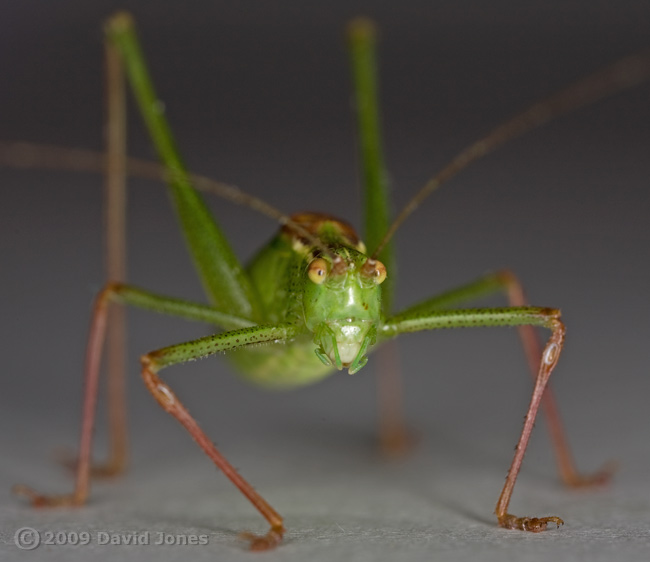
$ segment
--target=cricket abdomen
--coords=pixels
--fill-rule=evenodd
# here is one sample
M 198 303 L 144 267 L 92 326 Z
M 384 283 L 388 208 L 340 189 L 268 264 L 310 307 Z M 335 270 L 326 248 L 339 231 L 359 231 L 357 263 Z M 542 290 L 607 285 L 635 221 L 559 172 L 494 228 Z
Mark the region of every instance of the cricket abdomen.
M 228 358 L 238 370 L 242 378 L 256 385 L 279 390 L 288 389 L 314 383 L 335 372 L 332 366 L 325 365 L 319 360 L 314 351 L 315 347 L 311 335 L 305 335 L 285 344 L 258 345 L 229 353 Z

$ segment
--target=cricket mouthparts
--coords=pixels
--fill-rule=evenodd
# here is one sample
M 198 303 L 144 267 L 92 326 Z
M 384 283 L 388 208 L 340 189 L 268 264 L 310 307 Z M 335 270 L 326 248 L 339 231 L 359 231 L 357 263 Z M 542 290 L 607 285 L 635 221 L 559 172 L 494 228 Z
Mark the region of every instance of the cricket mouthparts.
M 367 363 L 366 353 L 370 345 L 374 344 L 376 335 L 376 329 L 373 323 L 365 321 L 356 321 L 350 317 L 345 319 L 321 324 L 315 335 L 314 341 L 318 346 L 315 351 L 320 360 L 326 365 L 330 365 L 340 370 L 344 368 L 348 369 L 349 374 L 354 374 Z

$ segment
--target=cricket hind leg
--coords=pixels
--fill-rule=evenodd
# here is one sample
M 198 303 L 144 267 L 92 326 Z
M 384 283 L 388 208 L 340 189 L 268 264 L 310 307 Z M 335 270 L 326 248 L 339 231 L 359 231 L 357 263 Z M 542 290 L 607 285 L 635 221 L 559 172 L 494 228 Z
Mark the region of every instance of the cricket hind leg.
M 13 486 L 14 493 L 27 496 L 34 506 L 76 506 L 85 504 L 88 494 L 90 477 L 114 477 L 124 472 L 128 462 L 128 435 L 126 407 L 126 323 L 124 307 L 112 307 L 108 311 L 108 302 L 114 288 L 126 281 L 126 109 L 123 63 L 114 49 L 107 46 L 105 50 L 106 78 L 106 125 L 105 129 L 106 163 L 104 186 L 104 218 L 105 228 L 104 249 L 106 278 L 111 281 L 96 299 L 86 355 L 84 398 L 82 420 L 82 430 L 79 457 L 67 452 L 60 454 L 58 459 L 77 474 L 74 493 L 55 496 L 43 495 L 24 485 Z M 109 451 L 107 460 L 103 463 L 91 464 L 91 446 L 102 348 L 106 330 L 108 351 L 107 364 L 107 383 L 109 430 Z
M 105 131 L 107 158 L 104 186 L 105 230 L 105 261 L 106 279 L 116 283 L 125 283 L 127 275 L 126 224 L 127 189 L 126 150 L 126 108 L 124 70 L 121 58 L 114 49 L 105 44 L 106 86 L 106 127 Z M 118 475 L 124 471 L 128 462 L 128 438 L 126 396 L 126 312 L 124 306 L 114 306 L 108 312 L 107 339 L 107 392 L 109 427 L 109 454 L 105 463 L 91 465 L 91 476 L 96 477 L 110 477 Z
M 106 162 L 104 177 L 104 260 L 105 278 L 110 281 L 109 286 L 125 283 L 127 275 L 126 222 L 127 188 L 126 119 L 125 78 L 122 59 L 114 48 L 105 43 L 104 53 L 105 69 L 105 110 L 106 114 L 105 131 Z M 109 449 L 106 461 L 92 463 L 89 468 L 91 478 L 111 478 L 124 473 L 128 463 L 128 435 L 126 397 L 126 321 L 124 307 L 119 306 L 108 309 L 106 346 L 107 398 Z M 72 452 L 64 450 L 57 456 L 62 465 L 77 473 L 80 460 Z
M 78 458 L 67 452 L 59 456 L 61 462 L 76 473 L 74 490 L 71 494 L 55 495 L 43 495 L 22 484 L 13 486 L 14 493 L 27 496 L 35 507 L 79 506 L 84 504 L 88 496 L 90 477 L 111 477 L 121 474 L 126 468 L 128 461 L 128 449 L 125 378 L 126 368 L 126 323 L 124 307 L 114 307 L 109 311 L 108 302 L 115 287 L 126 281 L 126 107 L 123 64 L 115 50 L 107 46 L 105 50 L 106 78 L 106 125 L 105 129 L 106 163 L 104 186 L 104 216 L 105 228 L 104 249 L 106 278 L 113 281 L 98 296 L 95 302 L 86 355 L 81 438 Z M 103 463 L 91 464 L 91 447 L 102 349 L 106 330 L 108 353 L 107 363 L 108 383 L 109 451 L 107 460 Z

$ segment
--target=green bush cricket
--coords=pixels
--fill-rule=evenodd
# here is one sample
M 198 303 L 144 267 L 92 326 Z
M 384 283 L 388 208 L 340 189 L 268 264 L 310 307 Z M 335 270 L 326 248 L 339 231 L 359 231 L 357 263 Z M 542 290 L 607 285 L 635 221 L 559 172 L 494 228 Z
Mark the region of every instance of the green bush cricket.
M 103 334 L 106 329 L 108 303 L 114 301 L 213 323 L 226 332 L 143 355 L 143 374 L 147 386 L 159 403 L 184 425 L 208 455 L 262 513 L 272 527 L 264 537 L 251 537 L 253 549 L 273 548 L 281 539 L 284 531 L 281 517 L 235 472 L 199 428 L 157 372 L 164 367 L 224 350 L 236 350 L 231 357 L 252 380 L 267 385 L 290 386 L 314 381 L 338 368 L 356 372 L 364 366 L 370 346 L 404 332 L 449 327 L 519 325 L 537 381 L 524 429 L 496 510 L 500 526 L 536 531 L 544 529 L 548 522 L 561 523 L 559 517 L 519 518 L 506 511 L 544 388 L 562 348 L 564 333 L 558 311 L 527 306 L 517 279 L 507 272 L 494 274 L 394 314 L 390 315 L 392 250 L 383 242 L 431 191 L 474 159 L 497 147 L 500 143 L 556 115 L 589 101 L 593 91 L 599 97 L 647 77 L 647 59 L 630 59 L 546 101 L 503 126 L 462 154 L 425 187 L 390 227 L 387 198 L 382 189 L 384 175 L 376 116 L 371 28 L 363 22 L 353 26 L 352 40 L 362 148 L 367 194 L 365 248 L 344 223 L 312 213 L 295 216 L 293 220 L 276 214 L 285 227 L 270 249 L 263 250 L 249 270 L 242 269 L 217 226 L 207 214 L 199 197 L 190 189 L 186 173 L 143 67 L 128 16 L 116 15 L 109 24 L 109 34 L 125 58 L 130 77 L 166 170 L 130 162 L 131 173 L 171 179 L 171 187 L 185 235 L 212 304 L 207 306 L 162 297 L 125 284 L 118 270 L 97 300 L 89 346 L 83 433 L 75 492 L 69 496 L 42 496 L 23 486 L 17 489 L 30 496 L 36 505 L 83 504 L 87 496 L 90 465 L 90 441 Z M 605 471 L 583 480 L 574 470 L 555 416 L 552 399 L 548 393 L 546 400 L 564 481 L 576 485 L 605 481 L 608 475 Z M 454 309 L 458 305 L 488 292 L 507 291 L 511 306 L 498 309 Z M 114 149 L 110 149 L 112 181 L 121 181 L 120 131 Z M 105 471 L 121 471 L 124 455 L 118 429 L 112 458 Z M 552 333 L 543 351 L 537 350 L 537 338 L 530 326 L 547 327 Z M 256 346 L 248 352 L 239 348 L 263 342 L 285 342 L 284 346 Z M 99 167 L 88 154 L 88 168 Z M 345 295 L 332 304 L 332 294 Z M 324 303 L 323 291 L 330 291 Z M 270 270 L 278 275 L 269 279 Z M 116 50 L 109 45 L 112 58 Z

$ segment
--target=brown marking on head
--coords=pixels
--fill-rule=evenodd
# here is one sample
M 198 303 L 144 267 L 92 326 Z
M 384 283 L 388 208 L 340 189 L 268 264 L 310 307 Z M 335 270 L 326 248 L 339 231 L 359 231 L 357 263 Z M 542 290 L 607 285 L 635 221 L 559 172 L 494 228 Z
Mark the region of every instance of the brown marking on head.
M 320 238 L 323 229 L 326 225 L 332 227 L 338 231 L 345 242 L 350 246 L 354 248 L 358 248 L 361 242 L 354 228 L 348 223 L 333 216 L 322 213 L 306 212 L 293 214 L 290 219 L 301 226 L 315 237 Z M 290 240 L 297 240 L 306 246 L 310 245 L 310 241 L 301 236 L 292 229 L 290 225 L 284 225 L 281 230 L 282 234 L 290 238 Z

